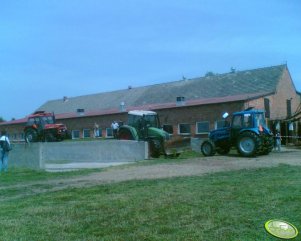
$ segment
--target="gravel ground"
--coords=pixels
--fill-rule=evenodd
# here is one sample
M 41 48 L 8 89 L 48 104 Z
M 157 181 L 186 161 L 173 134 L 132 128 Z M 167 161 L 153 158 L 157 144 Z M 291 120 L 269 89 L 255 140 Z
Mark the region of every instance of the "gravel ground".
M 71 187 L 85 187 L 108 183 L 113 183 L 131 180 L 156 179 L 186 176 L 198 176 L 211 173 L 245 169 L 250 169 L 266 167 L 275 167 L 280 164 L 284 164 L 297 166 L 301 165 L 301 149 L 291 149 L 283 148 L 283 152 L 276 152 L 274 151 L 268 155 L 251 158 L 243 158 L 237 155 L 219 156 L 194 158 L 181 161 L 176 161 L 170 160 L 170 163 L 158 164 L 154 164 L 148 165 L 146 161 L 143 165 L 129 165 L 110 168 L 106 169 L 103 171 L 66 179 L 58 179 L 47 181 L 42 181 L 3 187 L 0 188 L 0 189 L 11 188 L 17 188 L 24 187 L 24 192 L 13 197 L 18 198 L 22 196 L 34 195 L 40 193 L 62 190 Z

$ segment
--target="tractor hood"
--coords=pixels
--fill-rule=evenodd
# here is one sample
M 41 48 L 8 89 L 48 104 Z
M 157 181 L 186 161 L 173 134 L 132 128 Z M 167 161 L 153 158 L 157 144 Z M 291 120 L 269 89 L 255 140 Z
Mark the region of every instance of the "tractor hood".
M 220 128 L 215 130 L 210 131 L 209 136 L 209 138 L 214 140 L 217 139 L 225 139 L 230 137 L 230 127 L 222 127 L 224 128 Z
M 169 134 L 165 131 L 161 129 L 153 127 L 149 127 L 148 130 L 148 135 L 151 136 L 159 136 L 164 140 L 169 140 L 170 138 Z

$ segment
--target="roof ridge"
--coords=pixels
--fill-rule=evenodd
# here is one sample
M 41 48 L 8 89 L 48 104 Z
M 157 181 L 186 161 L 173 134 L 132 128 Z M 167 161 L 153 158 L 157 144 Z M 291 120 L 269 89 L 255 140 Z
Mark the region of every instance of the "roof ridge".
M 124 89 L 112 90 L 104 92 L 93 93 L 89 94 L 83 94 L 83 95 L 67 97 L 69 99 L 79 98 L 84 97 L 95 96 L 105 94 L 117 93 L 119 92 L 130 91 L 136 89 L 140 89 L 163 85 L 169 85 L 177 83 L 193 81 L 199 80 L 207 78 L 213 78 L 217 76 L 221 77 L 224 76 L 237 73 L 241 73 L 245 72 L 252 71 L 252 72 L 260 70 L 265 69 L 280 67 L 287 67 L 287 64 L 280 64 L 282 65 L 277 65 L 261 67 L 260 68 L 252 69 L 238 70 L 233 73 L 232 72 L 222 73 L 217 73 L 212 76 L 202 76 L 177 80 L 159 83 L 152 84 L 141 86 Z M 59 99 L 55 99 L 47 101 L 47 102 L 54 101 L 59 101 L 63 98 L 57 98 Z

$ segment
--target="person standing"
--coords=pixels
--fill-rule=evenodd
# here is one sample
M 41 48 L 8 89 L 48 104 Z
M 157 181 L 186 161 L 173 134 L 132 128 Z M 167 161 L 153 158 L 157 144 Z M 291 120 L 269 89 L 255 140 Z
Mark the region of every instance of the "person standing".
M 98 138 L 100 135 L 99 129 L 99 125 L 95 122 L 94 127 L 94 138 Z
M 115 121 L 114 120 L 111 126 L 113 130 L 113 135 L 116 140 L 117 137 L 117 133 L 119 126 L 119 124 Z
M 282 141 L 281 136 L 278 130 L 276 133 L 276 148 L 278 151 L 279 153 L 281 150 L 281 139 Z
M 0 142 L 1 150 L 0 170 L 1 173 L 3 171 L 6 172 L 8 171 L 8 156 L 9 152 L 11 149 L 11 145 L 8 137 L 6 131 L 2 131 L 1 134 Z

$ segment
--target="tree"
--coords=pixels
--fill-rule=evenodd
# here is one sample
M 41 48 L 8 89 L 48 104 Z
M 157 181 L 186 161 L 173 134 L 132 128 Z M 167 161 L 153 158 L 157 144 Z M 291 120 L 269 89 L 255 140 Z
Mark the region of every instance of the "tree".
M 205 77 L 208 77 L 215 76 L 215 73 L 211 72 L 213 71 L 208 71 L 205 75 Z
M 3 122 L 7 121 L 3 118 L 1 117 L 0 117 L 0 123 Z

